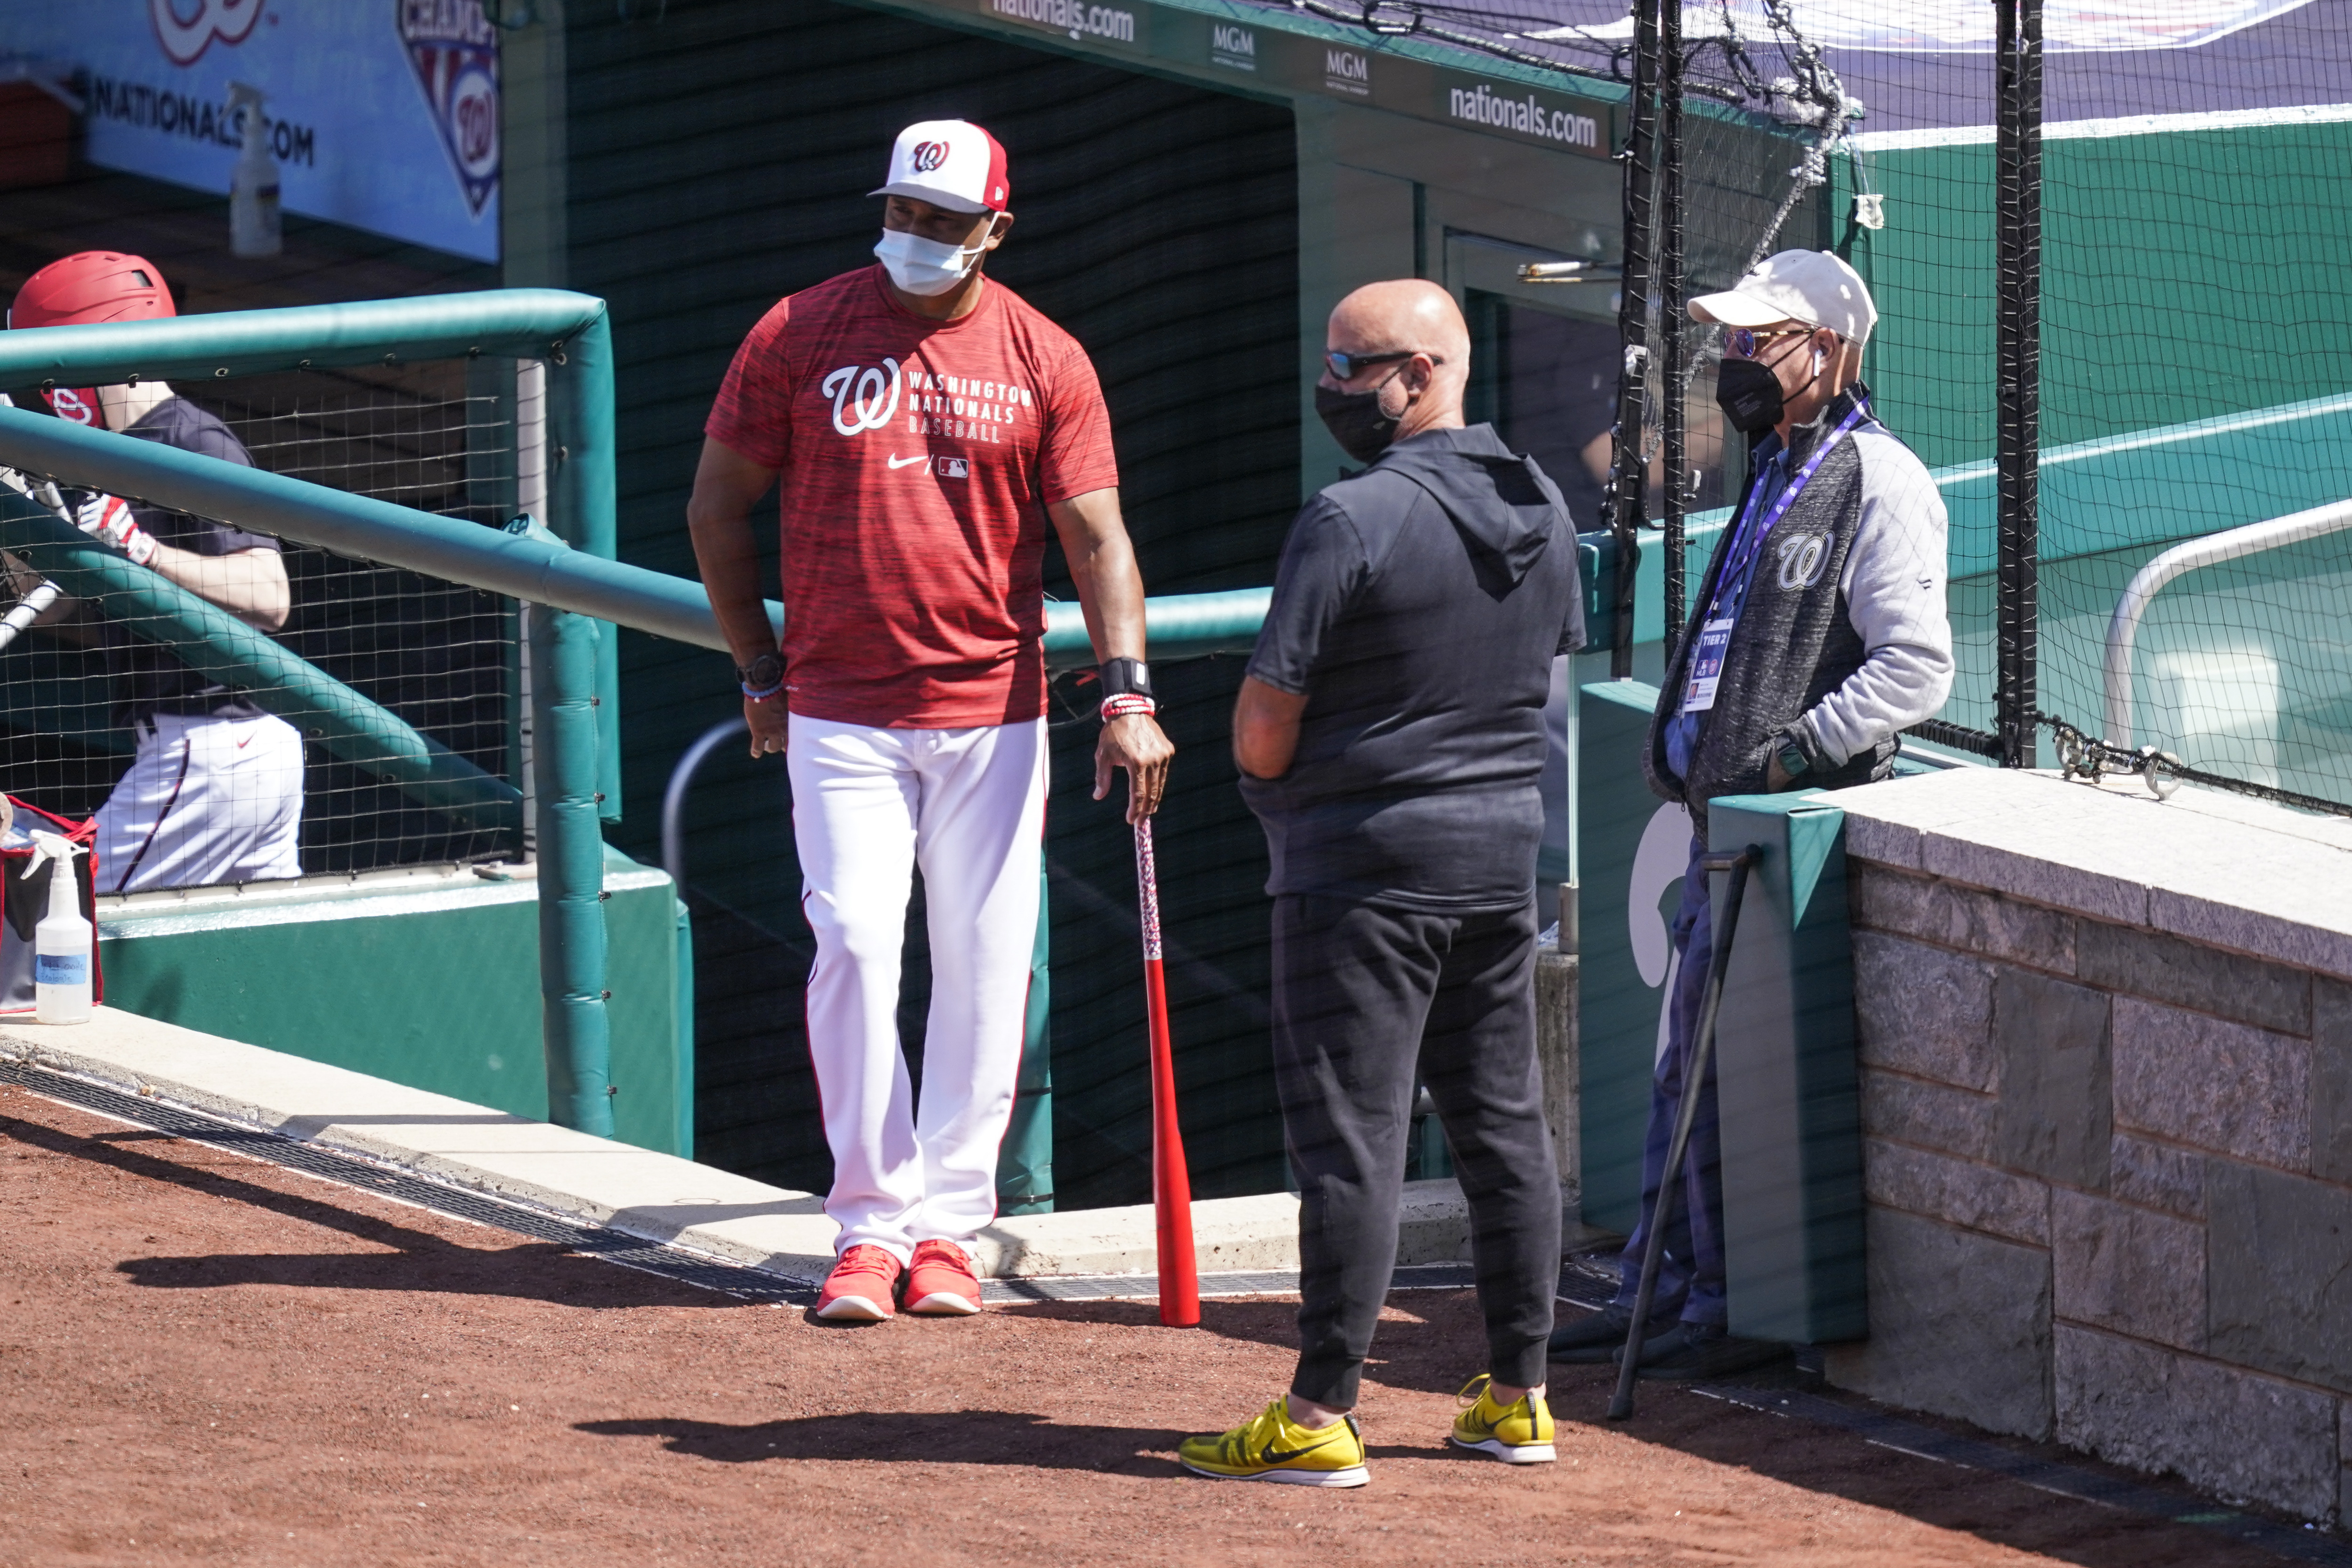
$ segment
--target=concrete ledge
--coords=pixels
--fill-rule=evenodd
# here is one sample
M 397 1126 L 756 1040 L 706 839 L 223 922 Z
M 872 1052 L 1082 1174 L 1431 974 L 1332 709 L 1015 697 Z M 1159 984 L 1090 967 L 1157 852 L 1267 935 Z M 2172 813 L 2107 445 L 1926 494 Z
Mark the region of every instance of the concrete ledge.
M 819 1278 L 831 1266 L 835 1228 L 815 1195 L 774 1187 L 690 1162 L 107 1007 L 88 1025 L 46 1027 L 23 1016 L 0 1018 L 2 1054 L 563 1215 L 798 1279 Z M 976 1244 L 976 1265 L 989 1277 L 1150 1272 L 1155 1266 L 1156 1226 L 1150 1205 L 1000 1218 Z M 1198 1262 L 1202 1270 L 1296 1269 L 1297 1198 L 1277 1194 L 1197 1202 L 1192 1207 Z M 1450 1261 L 1468 1257 L 1467 1213 L 1454 1182 L 1410 1184 L 1400 1234 L 1400 1265 Z
M 2188 785 L 2168 801 L 2157 801 L 2137 780 L 2094 785 L 2049 774 L 1970 767 L 1828 793 L 1821 798 L 1846 812 L 1848 855 L 2119 924 L 2167 932 L 2193 942 L 2352 979 L 2352 823 Z

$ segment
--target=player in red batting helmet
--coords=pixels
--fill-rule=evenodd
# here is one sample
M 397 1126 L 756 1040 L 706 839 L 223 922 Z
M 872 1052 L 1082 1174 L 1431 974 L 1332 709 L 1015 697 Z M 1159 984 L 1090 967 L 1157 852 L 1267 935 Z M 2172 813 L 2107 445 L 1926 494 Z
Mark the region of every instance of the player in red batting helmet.
M 19 289 L 9 313 L 8 325 L 14 329 L 175 316 L 176 309 L 158 268 L 142 258 L 130 254 L 96 250 L 77 253 L 54 262 L 33 274 Z
M 20 288 L 7 315 L 11 330 L 170 317 L 177 311 L 159 269 L 142 257 L 109 251 L 84 251 L 61 258 L 37 271 Z M 83 425 L 101 425 L 95 391 L 88 388 L 55 388 L 46 394 L 54 413 Z
M 236 689 L 222 685 L 90 606 L 62 597 L 35 623 L 103 647 L 121 704 L 116 721 L 137 735 L 137 757 L 97 814 L 99 876 L 108 892 L 298 877 L 304 756 L 299 733 Z M 288 618 L 291 595 L 278 542 L 211 520 L 84 490 L 64 491 L 68 518 L 97 541 L 260 630 L 276 631 Z M 142 257 L 88 250 L 54 261 L 25 281 L 7 314 L 11 330 L 103 324 L 175 316 L 176 310 L 161 271 Z M 220 419 L 178 396 L 168 383 L 146 379 L 133 384 L 44 390 L 52 412 L 69 421 L 250 467 L 246 447 Z M 37 584 L 40 574 L 13 557 L 0 557 L 0 583 Z

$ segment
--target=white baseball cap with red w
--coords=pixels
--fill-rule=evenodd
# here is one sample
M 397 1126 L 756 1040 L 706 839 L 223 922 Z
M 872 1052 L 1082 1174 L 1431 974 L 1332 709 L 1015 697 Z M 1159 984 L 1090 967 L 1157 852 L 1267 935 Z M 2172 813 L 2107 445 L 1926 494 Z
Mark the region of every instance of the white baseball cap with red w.
M 1009 195 L 1004 150 L 989 132 L 964 121 L 933 121 L 910 124 L 898 134 L 893 148 L 887 182 L 869 195 L 897 195 L 924 201 L 953 211 L 972 213 L 1006 211 Z

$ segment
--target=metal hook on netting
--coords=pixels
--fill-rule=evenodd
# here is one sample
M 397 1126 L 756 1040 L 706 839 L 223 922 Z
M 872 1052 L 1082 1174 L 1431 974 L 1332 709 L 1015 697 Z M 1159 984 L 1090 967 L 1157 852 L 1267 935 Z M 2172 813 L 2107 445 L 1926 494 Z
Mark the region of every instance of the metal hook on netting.
M 1864 104 L 1845 92 L 1841 79 L 1827 63 L 1820 48 L 1798 26 L 1788 0 L 1760 0 L 1769 24 L 1787 41 L 1782 45 L 1793 74 L 1762 84 L 1750 61 L 1750 72 L 1759 81 L 1768 111 L 1784 122 L 1814 128 L 1816 138 L 1790 174 L 1791 184 L 1751 252 L 1748 264 L 1750 270 L 1770 255 L 1779 235 L 1806 192 L 1827 184 L 1829 152 L 1847 134 L 1850 122 L 1862 117 Z M 1721 0 L 1726 26 L 1731 28 L 1729 0 Z M 1740 46 L 1740 58 L 1746 59 L 1744 41 Z
M 2140 778 L 2158 800 L 2169 800 L 2185 782 L 2330 816 L 2352 816 L 2352 805 L 2186 765 L 2178 755 L 2148 744 L 2135 748 L 2118 746 L 2095 737 L 2055 715 L 2037 710 L 2033 721 L 2052 731 L 2063 777 L 2097 784 L 2106 775 Z
M 2094 737 L 2052 714 L 2036 712 L 2035 721 L 2052 731 L 2062 778 L 2097 784 L 2109 774 L 2139 777 L 2158 799 L 2168 799 L 2179 790 L 2180 759 L 2150 744 L 2135 749 L 2118 747 Z

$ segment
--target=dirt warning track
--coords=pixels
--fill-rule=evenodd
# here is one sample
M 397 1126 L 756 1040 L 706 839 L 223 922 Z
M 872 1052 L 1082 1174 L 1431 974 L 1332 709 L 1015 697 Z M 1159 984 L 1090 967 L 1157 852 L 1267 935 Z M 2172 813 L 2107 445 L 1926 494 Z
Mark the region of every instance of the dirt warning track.
M 1289 1302 L 1208 1301 L 1200 1331 L 1161 1330 L 1149 1303 L 1045 1302 L 952 1319 L 845 1329 L 648 1275 L 0 1089 L 0 1564 L 625 1564 L 1254 1563 L 1708 1564 L 2273 1564 L 2285 1560 L 2200 1529 L 2077 1501 L 1684 1392 L 1645 1388 L 1642 1415 L 1624 1428 L 1601 1423 L 1605 1381 L 1596 1372 L 1555 1383 L 1561 1463 L 1525 1471 L 1449 1454 L 1442 1441 L 1479 1340 L 1466 1292 L 1397 1294 L 1363 1395 L 1374 1483 L 1348 1494 L 1192 1480 L 1172 1463 L 1178 1436 L 1236 1422 L 1284 1386 L 1291 1360 Z

